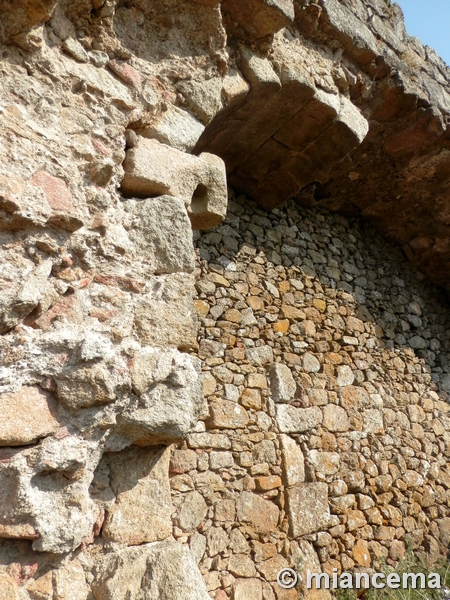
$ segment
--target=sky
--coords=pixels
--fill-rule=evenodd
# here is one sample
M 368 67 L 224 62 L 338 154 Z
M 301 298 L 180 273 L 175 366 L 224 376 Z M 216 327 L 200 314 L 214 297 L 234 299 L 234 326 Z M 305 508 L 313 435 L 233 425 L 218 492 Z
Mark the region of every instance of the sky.
M 403 11 L 405 17 L 406 27 L 409 35 L 414 36 L 420 39 L 424 45 L 428 45 L 435 49 L 442 59 L 450 66 L 450 0 L 397 0 Z

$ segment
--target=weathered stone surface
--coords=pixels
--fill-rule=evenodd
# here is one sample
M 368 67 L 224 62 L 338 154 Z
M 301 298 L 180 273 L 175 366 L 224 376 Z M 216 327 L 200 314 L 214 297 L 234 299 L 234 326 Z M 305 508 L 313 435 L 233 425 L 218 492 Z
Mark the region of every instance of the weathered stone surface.
M 318 589 L 313 585 L 313 589 L 307 590 L 305 585 L 308 573 L 315 573 L 326 572 L 326 570 L 322 568 L 316 552 L 312 544 L 305 540 L 298 540 L 298 548 L 294 555 L 294 560 L 299 558 L 301 567 L 299 572 L 302 578 L 300 584 L 300 590 L 309 597 L 314 600 L 328 600 L 332 597 L 330 591 L 325 589 Z
M 55 400 L 48 394 L 37 388 L 24 386 L 18 392 L 0 395 L 0 446 L 15 446 L 26 445 L 51 434 L 58 430 L 60 426 L 57 416 L 57 406 Z
M 146 129 L 145 133 L 149 138 L 153 138 L 162 143 L 181 151 L 189 152 L 193 149 L 204 130 L 204 126 L 194 117 L 188 111 L 180 109 L 177 107 L 173 106 L 169 109 L 161 114 L 155 123 Z
M 380 434 L 384 433 L 383 417 L 381 411 L 374 409 L 370 409 L 363 412 L 363 417 L 364 429 L 367 433 Z
M 297 154 L 292 153 L 283 146 L 270 139 L 285 123 L 290 127 L 290 119 L 296 113 L 301 114 L 304 105 L 314 94 L 314 86 L 309 83 L 306 75 L 291 74 L 295 70 L 285 63 L 285 75 L 282 89 L 266 108 L 279 116 L 272 125 L 262 124 L 262 129 L 255 125 L 260 116 L 254 117 L 255 122 L 249 125 L 249 132 L 237 128 L 233 134 L 238 136 L 242 135 L 241 141 L 230 151 L 226 142 L 226 124 L 222 126 L 222 131 L 216 134 L 213 128 L 211 132 L 206 130 L 198 145 L 201 149 L 207 148 L 223 157 L 230 171 L 239 167 L 231 176 L 231 181 L 240 188 L 250 192 L 265 208 L 272 208 L 281 197 L 287 198 L 312 181 L 311 177 L 314 170 L 318 178 L 326 179 L 329 167 L 337 162 L 363 140 L 368 130 L 367 123 L 357 109 L 343 96 L 338 97 L 334 120 L 329 127 L 325 124 L 315 132 L 312 143 L 309 144 L 310 128 L 316 117 L 300 119 L 300 125 L 305 122 L 307 131 L 304 136 L 302 131 L 295 137 L 299 140 L 294 150 Z M 253 97 L 255 103 L 261 103 L 256 90 L 266 78 L 260 76 L 254 81 L 255 95 L 250 94 L 244 103 L 249 106 Z M 297 92 L 297 105 L 287 102 L 291 88 Z M 328 98 L 323 103 L 324 112 L 329 112 Z M 261 131 L 256 139 L 252 131 Z M 277 101 L 283 108 L 281 112 L 277 108 Z M 305 153 L 300 152 L 304 144 L 307 149 Z M 249 158 L 249 165 L 244 164 Z
M 249 349 L 246 352 L 246 357 L 249 363 L 256 365 L 261 366 L 267 363 L 273 362 L 273 351 L 271 347 L 267 345 Z
M 55 553 L 67 553 L 78 547 L 91 532 L 99 514 L 99 510 L 89 495 L 89 486 L 92 480 L 94 470 L 98 463 L 100 453 L 95 447 L 95 443 L 89 443 L 65 431 L 45 439 L 35 448 L 6 452 L 5 459 L 0 463 L 1 499 L 4 508 L 0 520 L 0 536 L 8 538 L 20 538 L 33 540 L 33 549 L 40 551 L 47 551 Z M 19 501 L 21 497 L 26 497 L 26 501 Z
M 5 14 L 2 30 L 1 42 L 8 41 L 9 38 L 21 37 L 20 35 L 27 32 L 32 29 L 37 25 L 48 21 L 53 13 L 56 3 L 54 0 L 43 0 L 36 3 L 25 0 L 21 0 L 17 5 L 17 10 Z M 2 12 L 7 3 L 2 4 Z
M 63 47 L 65 51 L 69 54 L 75 59 L 80 62 L 85 63 L 89 62 L 89 56 L 80 43 L 75 39 L 71 37 L 67 37 L 63 43 Z
M 315 407 L 303 409 L 293 407 L 289 405 L 278 405 L 276 411 L 278 425 L 282 433 L 298 433 L 310 430 L 318 425 L 322 422 L 322 412 L 319 407 Z
M 439 533 L 440 541 L 446 549 L 450 544 L 450 518 L 447 517 L 442 519 L 437 520 L 437 524 L 439 529 Z
M 150 6 L 109 2 L 0 2 L 2 47 L 0 105 L 2 172 L 0 181 L 0 393 L 7 398 L 28 388 L 59 396 L 58 427 L 0 452 L 0 562 L 23 596 L 35 600 L 106 600 L 111 597 L 198 597 L 199 590 L 222 600 L 234 594 L 266 600 L 327 596 L 324 591 L 280 590 L 273 580 L 280 565 L 308 565 L 309 571 L 373 567 L 403 557 L 407 543 L 434 558 L 445 547 L 448 526 L 449 368 L 448 310 L 431 286 L 371 230 L 339 215 L 363 213 L 400 245 L 414 263 L 448 285 L 448 114 L 450 110 L 447 68 L 430 49 L 407 37 L 398 7 L 381 2 L 296 2 L 296 20 L 291 1 L 244 0 L 241 4 L 211 0 L 155 0 Z M 218 223 L 217 213 L 204 205 L 213 191 L 226 199 L 223 162 L 210 157 L 200 186 L 181 178 L 180 164 L 200 164 L 204 159 L 187 154 L 196 143 L 196 153 L 214 146 L 224 159 L 231 184 L 270 208 L 294 194 L 297 200 L 271 212 L 261 212 L 251 200 L 230 190 L 229 217 L 215 231 L 194 235 L 197 263 L 194 271 L 192 237 L 186 208 Z M 291 489 L 320 484 L 329 489 L 330 522 L 311 534 L 314 545 L 289 534 Z M 108 527 L 128 545 L 166 533 L 192 549 L 207 586 L 202 588 L 199 573 L 172 555 L 157 577 L 141 553 L 161 545 L 141 547 L 121 566 L 126 547 L 109 548 Z M 162 528 L 152 492 L 145 493 L 154 473 L 146 458 L 157 450 L 129 444 L 165 444 L 178 442 L 169 480 L 173 504 Z M 144 140 L 156 150 L 144 166 L 150 181 L 180 187 L 125 200 L 120 192 L 126 161 Z M 265 367 L 275 363 L 293 374 L 283 403 L 274 403 Z M 198 389 L 198 365 L 176 349 L 197 353 L 205 368 L 204 402 Z M 274 509 L 279 512 L 275 528 L 266 534 L 254 529 Z M 243 493 L 251 495 L 253 507 L 242 523 L 237 516 Z M 161 478 L 168 498 L 167 460 Z M 197 327 L 193 305 L 194 277 L 195 273 Z M 107 572 L 97 566 L 109 555 Z M 177 159 L 157 160 L 164 151 Z
M 196 468 L 197 464 L 197 455 L 195 451 L 191 450 L 181 450 L 173 449 L 171 454 L 169 471 L 172 473 L 179 474 L 188 472 Z
M 288 563 L 284 557 L 280 554 L 276 554 L 276 555 L 258 565 L 258 571 L 264 576 L 266 580 L 271 581 L 276 581 L 278 574 L 280 570 L 287 567 Z
M 359 566 L 364 567 L 370 567 L 371 563 L 371 555 L 370 557 L 368 542 L 364 540 L 358 540 L 354 547 L 352 551 L 352 555 L 355 561 Z
M 342 407 L 335 405 L 330 405 L 323 407 L 323 424 L 329 431 L 334 432 L 342 432 L 347 431 L 350 427 L 350 422 L 346 412 Z
M 30 275 L 27 274 L 25 279 L 22 284 L 14 286 L 16 288 L 8 289 L 10 286 L 0 293 L 0 333 L 5 333 L 14 327 L 35 309 L 41 300 L 43 295 L 52 266 L 51 261 L 46 260 L 40 265 L 36 267 Z
M 123 61 L 115 60 L 110 60 L 107 65 L 112 72 L 124 82 L 138 89 L 141 87 L 142 80 L 139 72 L 130 65 Z
M 185 209 L 184 203 L 181 199 L 165 195 L 145 200 L 130 200 L 124 203 L 125 210 L 133 217 L 129 235 L 131 240 L 134 244 L 137 252 L 147 253 L 150 259 L 149 269 L 156 274 L 183 272 L 193 272 L 194 264 L 192 249 L 192 237 L 189 219 Z
M 254 578 L 252 579 L 238 579 L 233 586 L 233 600 L 263 600 L 262 589 L 262 585 L 259 579 Z
M 217 157 L 205 152 L 198 157 L 188 155 L 155 140 L 138 137 L 138 144 L 128 151 L 124 165 L 125 176 L 122 182 L 122 191 L 127 195 L 141 198 L 168 195 L 180 198 L 185 204 L 193 229 L 208 229 L 220 223 L 225 218 L 227 203 L 226 176 L 223 162 Z M 173 232 L 174 239 L 178 236 Z M 157 219 L 162 218 L 159 213 Z
M 401 541 L 397 540 L 393 540 L 390 546 L 389 551 L 389 557 L 393 560 L 400 560 L 405 559 L 407 553 L 405 543 Z M 436 549 L 436 556 L 440 551 Z M 432 551 L 429 551 L 430 556 L 431 555 Z M 430 545 L 434 545 L 432 541 Z
M 269 368 L 269 373 L 271 386 L 272 396 L 275 402 L 289 402 L 294 397 L 296 390 L 296 384 L 291 372 L 287 366 L 282 364 L 275 363 Z
M 134 321 L 137 333 L 145 344 L 159 347 L 170 346 L 185 349 L 195 347 L 197 330 L 196 321 L 192 299 L 192 293 L 188 277 L 177 274 L 149 278 L 149 291 L 138 300 L 136 307 Z
M 190 549 L 197 564 L 201 561 L 205 553 L 206 547 L 206 538 L 202 535 L 195 531 L 190 538 Z
M 134 393 L 140 396 L 148 391 L 154 384 L 165 382 L 176 387 L 184 385 L 184 383 L 190 383 L 184 371 L 189 368 L 189 362 L 184 355 L 176 350 L 170 349 L 163 350 L 149 347 L 137 352 L 129 364 L 132 384 Z M 194 360 L 192 364 L 195 368 L 197 361 Z
M 324 483 L 303 483 L 303 484 L 287 489 L 287 501 L 289 520 L 290 533 L 293 538 L 312 533 L 327 526 L 329 521 L 330 515 L 328 504 L 328 496 L 327 485 Z
M 261 395 L 259 391 L 260 390 L 248 388 L 242 394 L 240 399 L 241 403 L 245 408 L 258 410 L 262 408 Z
M 90 592 L 85 576 L 83 567 L 80 561 L 76 559 L 63 568 L 56 571 L 54 589 L 54 597 L 58 599 L 63 598 L 70 597 L 74 600 L 87 600 Z
M 104 93 L 106 97 L 111 99 L 113 103 L 121 107 L 125 107 L 129 109 L 133 108 L 137 105 L 126 86 L 115 78 L 107 70 L 97 69 L 91 65 L 86 64 L 72 63 L 69 67 L 69 73 L 80 81 L 84 81 L 88 88 L 97 92 Z
M 186 495 L 179 513 L 178 523 L 181 529 L 189 532 L 197 529 L 204 520 L 207 512 L 207 506 L 202 496 L 196 491 L 193 492 Z
M 132 400 L 128 407 L 118 415 L 118 432 L 135 444 L 142 446 L 173 442 L 182 439 L 195 427 L 200 413 L 203 397 L 203 388 L 199 359 L 180 353 L 172 353 L 169 368 L 164 373 L 164 367 L 160 373 L 160 380 L 156 376 L 154 383 L 137 400 Z
M 194 113 L 204 124 L 208 124 L 220 110 L 223 106 L 222 97 L 222 91 L 225 86 L 221 78 L 215 77 L 204 81 L 185 81 L 180 83 L 177 88 L 183 95 L 187 102 L 188 106 Z M 216 3 L 215 0 L 206 0 L 206 3 L 211 2 Z M 227 88 L 228 93 L 234 93 L 229 89 L 230 85 Z M 237 80 L 234 85 L 239 86 Z
M 231 448 L 231 442 L 228 436 L 224 434 L 196 433 L 190 433 L 187 438 L 188 444 L 191 448 L 211 448 L 223 450 L 227 450 Z
M 294 18 L 294 8 L 291 0 L 277 0 L 273 1 L 263 0 L 251 0 L 244 4 L 234 0 L 225 0 L 222 7 L 225 12 L 230 14 L 233 20 L 240 24 L 253 35 L 258 38 L 274 33 L 290 24 Z
M 289 435 L 280 435 L 280 439 L 282 451 L 283 469 L 283 476 L 286 487 L 292 487 L 304 482 L 305 476 L 304 457 L 301 449 L 295 441 Z
M 39 171 L 32 176 L 31 183 L 35 186 L 41 188 L 44 193 L 49 204 L 54 211 L 67 211 L 74 210 L 72 196 L 66 184 L 62 179 L 55 177 L 44 171 Z
M 208 554 L 212 557 L 226 550 L 229 540 L 227 533 L 220 527 L 213 527 L 208 530 L 206 534 L 207 542 Z
M 125 600 L 131 596 L 138 598 L 143 590 L 149 600 L 185 600 L 187 596 L 193 600 L 208 600 L 209 596 L 199 570 L 191 553 L 187 547 L 172 541 L 126 548 L 96 558 L 96 578 L 92 585 L 94 595 L 100 599 L 114 597 L 118 600 Z
M 31 580 L 26 586 L 26 588 L 32 600 L 53 600 L 53 575 L 52 571 L 48 571 L 47 573 L 39 577 L 35 580 Z
M 170 454 L 170 449 L 163 448 L 139 450 L 131 448 L 116 454 L 109 460 L 110 478 L 110 486 L 115 496 L 114 504 L 109 508 L 102 535 L 105 539 L 127 545 L 135 545 L 162 540 L 170 536 L 172 528 L 170 516 L 173 510 L 171 503 L 168 470 Z
M 320 371 L 320 364 L 318 360 L 313 354 L 307 353 L 306 353 L 303 358 L 303 367 L 306 372 L 315 373 Z
M 112 402 L 116 397 L 114 386 L 111 375 L 105 365 L 100 364 L 90 368 L 82 368 L 70 371 L 57 379 L 57 391 L 58 399 L 67 407 L 74 410 L 107 403 Z
M 0 596 L 1 600 L 20 600 L 20 593 L 19 588 L 15 581 L 10 576 L 5 573 L 0 573 Z
M 333 475 L 339 471 L 340 463 L 340 458 L 338 453 L 332 452 L 321 452 L 314 449 L 310 451 L 308 458 L 309 462 L 316 471 L 318 473 L 324 476 Z
M 256 576 L 256 569 L 251 557 L 244 554 L 238 554 L 231 557 L 228 563 L 227 569 L 230 573 L 236 577 L 252 577 Z
M 352 385 L 354 381 L 354 376 L 351 368 L 347 365 L 337 367 L 337 383 L 340 387 L 345 386 Z
M 368 395 L 364 388 L 349 385 L 344 387 L 340 390 L 341 401 L 341 405 L 346 409 L 352 408 L 359 409 L 368 408 L 370 403 Z
M 257 495 L 250 492 L 242 492 L 237 503 L 237 517 L 240 522 L 247 525 L 257 532 L 263 534 L 267 534 L 276 529 L 278 522 L 279 514 L 279 510 L 273 503 L 266 500 Z
M 220 470 L 228 468 L 231 468 L 234 464 L 233 456 L 231 452 L 217 452 L 213 451 L 210 455 L 210 468 L 213 470 Z
M 216 427 L 228 429 L 244 428 L 248 422 L 248 416 L 246 411 L 239 405 L 233 402 L 225 400 L 218 400 L 210 405 L 210 418 L 209 422 L 212 427 Z

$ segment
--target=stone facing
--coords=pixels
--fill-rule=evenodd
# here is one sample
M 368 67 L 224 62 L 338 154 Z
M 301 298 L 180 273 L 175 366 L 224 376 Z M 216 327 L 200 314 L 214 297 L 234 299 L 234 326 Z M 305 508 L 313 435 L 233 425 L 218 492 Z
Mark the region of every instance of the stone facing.
M 267 215 L 247 198 L 231 196 L 227 220 L 214 230 L 196 235 L 198 310 L 201 321 L 200 334 L 207 406 L 195 433 L 177 450 L 176 463 L 188 465 L 181 476 L 172 467 L 171 482 L 176 524 L 195 489 L 203 498 L 201 523 L 194 534 L 177 524 L 173 532 L 177 540 L 204 549 L 199 564 L 212 598 L 259 597 L 275 598 L 279 590 L 273 576 L 279 565 L 296 567 L 298 559 L 331 573 L 332 569 L 375 568 L 404 556 L 407 546 L 427 549 L 434 556 L 445 549 L 450 478 L 448 471 L 449 437 L 444 431 L 450 414 L 446 384 L 449 343 L 447 307 L 439 292 L 424 285 L 402 255 L 357 221 L 298 206 L 293 201 Z M 414 350 L 410 343 L 418 335 L 426 347 Z M 272 363 L 259 357 L 272 356 Z

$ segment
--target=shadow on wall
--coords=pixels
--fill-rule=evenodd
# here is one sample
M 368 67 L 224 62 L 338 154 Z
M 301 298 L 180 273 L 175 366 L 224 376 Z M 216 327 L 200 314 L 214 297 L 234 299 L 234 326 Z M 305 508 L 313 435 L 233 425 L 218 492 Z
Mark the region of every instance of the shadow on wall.
M 450 313 L 445 293 L 428 283 L 422 274 L 411 265 L 399 250 L 385 241 L 374 230 L 357 219 L 348 219 L 340 215 L 296 205 L 293 200 L 270 213 L 260 210 L 257 204 L 241 196 L 239 205 L 231 199 L 228 220 L 213 231 L 203 234 L 197 242 L 201 258 L 208 260 L 210 270 L 236 272 L 235 261 L 244 262 L 258 274 L 262 269 L 267 277 L 258 283 L 264 287 L 256 297 L 264 298 L 264 307 L 254 311 L 255 316 L 264 312 L 265 337 L 284 350 L 294 336 L 299 340 L 298 351 L 306 351 L 312 343 L 318 345 L 323 337 L 329 347 L 334 346 L 353 352 L 360 351 L 375 354 L 381 351 L 403 353 L 419 359 L 421 371 L 430 388 L 435 390 L 443 400 L 450 401 Z M 289 319 L 282 294 L 270 285 L 271 280 L 283 279 L 292 277 L 290 295 L 294 292 L 293 305 L 300 308 L 309 307 L 308 314 Z M 284 319 L 289 320 L 288 331 L 277 331 L 273 325 Z M 314 321 L 316 333 L 309 336 L 307 322 Z M 267 292 L 273 303 L 267 312 Z M 349 321 L 349 317 L 357 318 L 360 322 Z M 226 301 L 216 302 L 226 308 Z M 406 386 L 409 392 L 420 391 Z
M 292 201 L 268 214 L 252 201 L 245 198 L 245 211 L 232 200 L 229 220 L 212 232 L 205 233 L 200 240 L 200 256 L 208 259 L 213 270 L 216 262 L 219 270 L 234 271 L 236 259 L 250 263 L 258 256 L 256 264 L 263 264 L 270 281 L 271 277 L 279 278 L 278 271 L 293 270 L 296 274 L 293 284 L 304 298 L 296 300 L 295 305 L 302 307 L 310 304 L 315 310 L 309 312 L 322 323 L 323 332 L 319 331 L 318 336 L 308 336 L 305 326 L 299 327 L 306 317 L 290 320 L 289 333 L 306 332 L 301 338 L 316 344 L 324 335 L 330 345 L 338 343 L 341 349 L 347 346 L 349 350 L 407 352 L 408 356 L 420 358 L 421 370 L 429 376 L 430 384 L 444 401 L 450 401 L 450 371 L 448 363 L 450 348 L 450 316 L 447 299 L 444 293 L 424 280 L 424 276 L 411 265 L 399 250 L 388 243 L 372 229 L 357 219 L 348 219 L 340 215 L 298 206 Z M 342 305 L 335 310 L 326 303 L 327 296 L 341 301 L 349 307 L 345 310 Z M 269 324 L 285 316 L 281 307 L 268 318 Z M 273 297 L 274 305 L 283 305 L 283 296 L 278 293 Z M 283 332 L 274 332 L 274 338 L 283 347 Z M 355 317 L 367 325 L 347 323 L 350 316 Z M 332 339 L 324 333 L 329 329 Z M 233 216 L 237 206 L 238 217 Z M 265 290 L 271 292 L 270 283 Z

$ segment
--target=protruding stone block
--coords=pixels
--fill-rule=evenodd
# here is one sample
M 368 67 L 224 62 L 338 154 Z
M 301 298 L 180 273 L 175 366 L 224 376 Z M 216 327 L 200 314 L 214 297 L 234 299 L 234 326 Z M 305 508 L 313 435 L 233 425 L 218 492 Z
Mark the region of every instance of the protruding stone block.
M 309 102 L 289 120 L 286 123 L 277 133 L 274 137 L 279 142 L 291 150 L 296 151 L 298 148 L 305 147 L 323 132 L 326 128 L 330 126 L 334 119 L 338 116 L 340 108 L 340 102 L 338 94 L 333 94 L 317 89 Z
M 233 110 L 220 112 L 207 128 L 197 144 L 196 151 L 207 150 L 216 153 L 224 159 L 231 184 L 237 189 L 248 193 L 268 210 L 273 208 L 314 181 L 324 182 L 333 168 L 363 141 L 368 132 L 368 122 L 355 105 L 343 95 L 318 88 L 305 66 L 304 57 L 299 56 L 298 62 L 294 67 L 291 58 L 278 64 L 279 69 L 275 72 L 271 62 L 243 46 L 240 50 L 240 68 L 251 85 L 251 90 L 245 99 Z
M 225 0 L 222 4 L 222 8 L 225 12 L 229 13 L 232 18 L 236 22 L 251 35 L 258 38 L 275 33 L 281 29 L 288 26 L 294 19 L 294 8 L 292 0 L 251 0 L 244 2 L 241 0 Z
M 201 365 L 200 360 L 187 354 L 175 352 L 172 356 L 172 366 L 165 379 L 160 380 L 156 379 L 151 387 L 139 397 L 139 401 L 133 402 L 118 416 L 118 432 L 136 445 L 145 446 L 160 444 L 166 444 L 181 440 L 195 427 L 200 413 L 203 396 L 203 384 L 201 376 Z
M 2 15 L 2 29 L 0 39 L 3 42 L 15 36 L 19 38 L 16 42 L 20 40 L 20 36 L 31 30 L 38 24 L 47 22 L 51 16 L 57 3 L 56 0 L 18 0 L 9 11 L 4 3 L 0 3 L 0 8 Z
M 197 116 L 203 123 L 208 124 L 220 110 L 223 106 L 222 101 L 222 79 L 219 77 L 215 77 L 208 80 L 202 81 L 191 80 L 180 83 L 177 87 L 186 100 L 187 105 Z
M 251 85 L 252 90 L 271 85 L 273 90 L 278 90 L 281 86 L 281 82 L 270 61 L 266 58 L 259 56 L 246 46 L 241 46 L 240 51 L 240 66 L 246 78 L 247 78 Z
M 45 393 L 37 388 L 24 386 L 18 392 L 0 395 L 0 446 L 17 446 L 30 444 L 57 431 L 60 425 L 56 418 L 57 403 Z
M 93 448 L 94 444 L 72 435 L 67 430 L 57 431 L 55 436 L 45 438 L 38 446 L 21 449 L 3 449 L 0 463 L 0 505 L 2 509 L 0 516 L 0 537 L 33 540 L 33 550 L 56 553 L 67 553 L 78 547 L 91 533 L 100 511 L 89 495 L 89 488 L 94 470 L 98 461 L 99 452 Z
M 190 152 L 196 144 L 204 130 L 204 125 L 187 111 L 174 106 L 163 112 L 160 116 L 151 126 L 146 128 L 144 137 L 153 138 L 178 150 L 186 152 Z
M 139 137 L 137 145 L 128 151 L 124 164 L 125 175 L 122 184 L 122 192 L 128 196 L 147 198 L 165 195 L 178 197 L 184 201 L 193 229 L 208 229 L 217 225 L 225 218 L 227 207 L 227 195 L 225 166 L 222 160 L 215 155 L 204 153 L 197 157 L 183 153 L 156 140 Z
M 57 392 L 59 400 L 68 408 L 74 410 L 80 409 L 112 402 L 116 397 L 113 383 L 112 383 L 110 374 L 104 365 L 99 364 L 92 367 L 77 369 L 64 374 L 57 378 Z
M 0 290 L 0 334 L 5 333 L 13 328 L 23 319 L 32 312 L 41 300 L 47 285 L 47 280 L 51 273 L 52 263 L 50 260 L 45 260 L 38 266 L 34 270 L 24 281 L 13 287 Z M 20 283 L 20 276 L 18 272 L 17 278 Z
M 92 557 L 96 560 L 95 577 L 92 587 L 95 598 L 115 598 L 115 600 L 125 600 L 129 598 L 138 598 L 144 589 L 148 598 L 163 600 L 210 600 L 210 597 L 194 558 L 189 548 L 174 541 L 167 541 L 134 547 L 121 547 L 110 553 Z
M 371 32 L 355 14 L 348 8 L 337 0 L 330 0 L 323 4 L 326 17 L 326 21 L 325 29 L 342 43 L 349 54 L 361 64 L 366 65 L 377 56 L 378 50 L 377 41 L 375 37 Z

